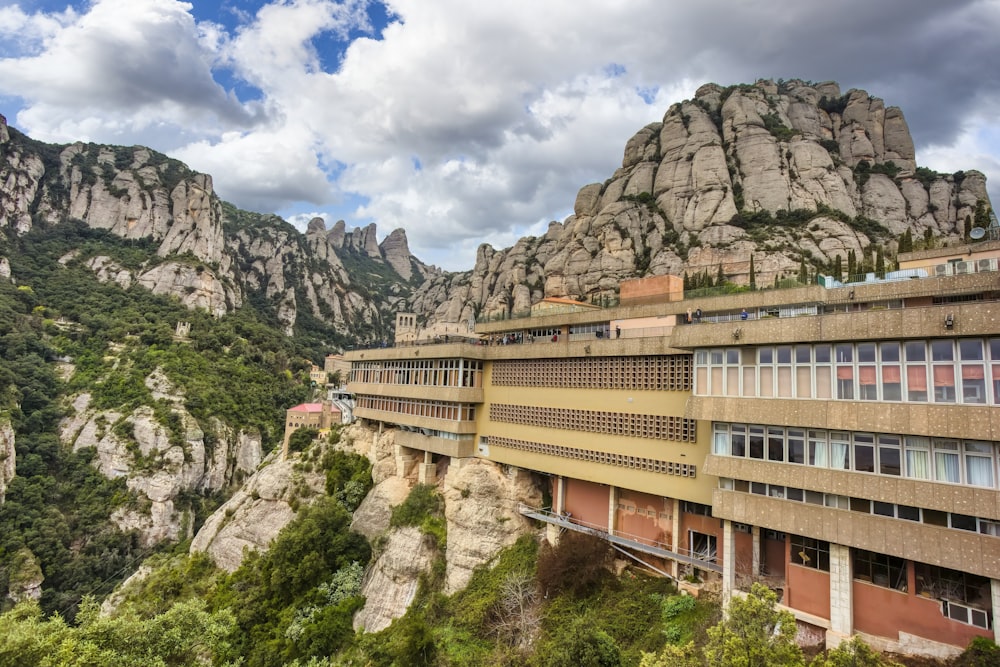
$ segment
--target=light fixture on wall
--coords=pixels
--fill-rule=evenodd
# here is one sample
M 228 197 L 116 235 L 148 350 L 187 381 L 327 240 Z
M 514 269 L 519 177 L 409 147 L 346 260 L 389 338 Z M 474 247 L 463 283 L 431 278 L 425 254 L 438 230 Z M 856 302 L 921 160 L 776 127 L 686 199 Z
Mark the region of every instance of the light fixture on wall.
M 740 328 L 735 328 L 732 334 L 734 339 L 734 340 L 738 340 L 741 338 L 742 334 L 742 329 Z
M 945 316 L 944 322 L 944 326 L 948 329 L 953 329 L 954 325 L 954 317 L 952 313 L 950 313 Z

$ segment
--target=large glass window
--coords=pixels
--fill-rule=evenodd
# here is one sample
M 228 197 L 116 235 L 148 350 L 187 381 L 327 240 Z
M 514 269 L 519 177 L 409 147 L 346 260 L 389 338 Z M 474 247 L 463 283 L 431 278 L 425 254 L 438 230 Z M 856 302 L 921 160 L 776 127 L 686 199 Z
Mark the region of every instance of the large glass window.
M 905 592 L 907 588 L 906 561 L 900 558 L 859 549 L 853 551 L 853 563 L 854 579 Z
M 895 342 L 880 344 L 881 364 L 881 386 L 882 400 L 891 401 L 897 401 L 902 400 L 902 390 L 900 356 L 900 344 Z
M 825 541 L 799 536 L 793 534 L 790 538 L 792 563 L 828 572 L 830 568 L 829 559 L 829 543 Z
M 932 373 L 934 385 L 934 401 L 944 403 L 954 403 L 956 399 L 955 384 L 954 347 L 951 340 L 936 340 L 931 342 Z
M 835 347 L 837 370 L 837 398 L 848 400 L 854 399 L 854 376 L 853 353 L 853 346 L 849 344 L 840 344 Z

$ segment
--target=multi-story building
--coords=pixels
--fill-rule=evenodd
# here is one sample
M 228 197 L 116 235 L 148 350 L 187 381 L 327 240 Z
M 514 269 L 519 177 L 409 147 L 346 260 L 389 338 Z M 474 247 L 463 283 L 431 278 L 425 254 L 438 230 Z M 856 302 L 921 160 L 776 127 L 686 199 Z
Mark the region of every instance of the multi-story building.
M 425 482 L 447 458 L 479 457 L 547 477 L 552 504 L 523 511 L 556 527 L 590 531 L 671 577 L 694 573 L 720 581 L 725 599 L 761 579 L 781 593 L 781 604 L 794 613 L 803 629 L 834 644 L 856 632 L 883 649 L 942 655 L 957 652 L 974 636 L 998 637 L 994 620 L 1000 608 L 1000 497 L 997 447 L 1000 440 L 1000 241 L 908 254 L 897 271 L 843 284 L 829 279 L 808 287 L 681 299 L 677 280 L 663 277 L 622 287 L 622 306 L 603 309 L 566 309 L 476 326 L 483 339 L 525 342 L 505 345 L 448 344 L 354 351 L 349 389 L 357 395 L 356 416 L 402 430 L 396 438 L 402 470 L 413 460 Z

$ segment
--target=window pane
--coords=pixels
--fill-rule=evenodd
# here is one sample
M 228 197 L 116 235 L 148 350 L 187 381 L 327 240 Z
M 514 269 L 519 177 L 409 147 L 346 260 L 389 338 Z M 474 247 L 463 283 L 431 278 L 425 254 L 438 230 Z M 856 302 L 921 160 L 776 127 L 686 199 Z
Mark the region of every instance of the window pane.
M 966 477 L 968 484 L 983 487 L 993 487 L 993 462 L 991 458 L 979 456 L 973 456 L 966 454 Z
M 963 403 L 970 404 L 982 404 L 986 402 L 985 387 L 985 368 L 980 364 L 963 364 L 961 368 Z
M 936 340 L 931 342 L 931 357 L 933 361 L 952 361 L 954 358 L 954 351 L 952 341 L 948 340 Z
M 958 342 L 959 348 L 959 353 L 960 357 L 963 361 L 976 360 L 983 360 L 983 346 L 981 340 L 971 339 L 963 339 Z
M 882 343 L 880 347 L 881 353 L 881 358 L 883 363 L 895 363 L 900 361 L 900 348 L 899 343 L 893 343 Z
M 768 460 L 773 461 L 782 462 L 785 460 L 784 451 L 784 433 L 779 429 L 771 429 L 768 432 Z
M 831 398 L 831 393 L 832 375 L 830 366 L 819 366 L 815 368 L 816 377 L 815 398 Z
M 773 368 L 764 366 L 759 369 L 759 395 L 762 397 L 773 397 Z
M 812 394 L 812 388 L 811 367 L 807 365 L 796 367 L 796 396 L 799 398 L 810 398 Z
M 936 474 L 935 478 L 937 481 L 959 483 L 960 479 L 959 459 L 958 454 L 938 451 L 935 451 L 935 466 Z
M 805 464 L 805 446 L 804 433 L 801 431 L 789 431 L 788 436 L 788 460 L 790 463 Z
M 898 476 L 901 474 L 900 459 L 900 452 L 898 448 L 879 446 L 879 470 L 881 474 Z
M 875 472 L 874 447 L 870 445 L 858 444 L 856 443 L 854 447 L 854 470 L 861 472 Z
M 814 350 L 815 360 L 816 363 L 829 363 L 831 360 L 831 347 L 828 345 L 817 345 Z
M 926 348 L 924 342 L 906 342 L 904 348 L 906 361 L 910 362 L 921 361 L 926 361 Z

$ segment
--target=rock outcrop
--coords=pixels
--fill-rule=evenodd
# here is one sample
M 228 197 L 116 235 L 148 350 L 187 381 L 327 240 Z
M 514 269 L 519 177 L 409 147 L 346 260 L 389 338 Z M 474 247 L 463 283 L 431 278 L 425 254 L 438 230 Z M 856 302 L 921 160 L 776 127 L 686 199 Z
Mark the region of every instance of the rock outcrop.
M 231 572 L 239 567 L 247 550 L 263 551 L 284 527 L 295 517 L 296 511 L 293 506 L 297 502 L 307 502 L 325 492 L 325 479 L 321 472 L 304 472 L 297 470 L 297 458 L 280 459 L 280 450 L 270 455 L 259 468 L 233 496 L 208 518 L 192 541 L 191 550 L 207 552 L 218 566 Z
M 172 432 L 158 421 L 152 408 L 142 406 L 127 414 L 111 410 L 92 409 L 90 394 L 80 394 L 71 402 L 72 412 L 61 424 L 61 439 L 75 450 L 91 447 L 97 452 L 93 465 L 108 478 L 125 477 L 128 487 L 140 501 L 117 509 L 111 518 L 121 530 L 138 530 L 144 545 L 149 546 L 165 541 L 175 541 L 189 537 L 192 517 L 188 509 L 179 503 L 179 497 L 186 492 L 201 493 L 226 489 L 238 483 L 255 471 L 262 458 L 260 436 L 254 433 L 237 432 L 216 420 L 211 424 L 216 436 L 212 447 L 206 445 L 205 434 L 196 421 L 183 407 L 182 396 L 162 373 L 155 371 L 145 380 L 155 400 L 164 400 L 177 418 L 183 433 Z
M 16 467 L 15 436 L 14 431 L 9 419 L 0 422 L 0 505 L 4 503 L 6 490 L 9 483 L 16 473 Z
M 793 274 L 803 260 L 814 268 L 826 267 L 852 250 L 859 258 L 866 247 L 880 243 L 891 257 L 901 233 L 909 229 L 915 239 L 930 234 L 940 243 L 956 242 L 964 236 L 966 223 L 988 199 L 984 175 L 974 170 L 941 175 L 916 166 L 913 142 L 901 111 L 858 89 L 842 93 L 836 83 L 813 84 L 796 80 L 724 87 L 703 85 L 693 99 L 672 105 L 661 121 L 642 128 L 626 143 L 621 167 L 607 181 L 583 186 L 576 197 L 573 214 L 560 223 L 552 222 L 544 236 L 524 238 L 504 251 L 482 246 L 470 273 L 434 275 L 411 299 L 409 308 L 430 323 L 466 321 L 470 316 L 491 317 L 525 311 L 544 296 L 570 297 L 597 303 L 615 299 L 620 280 L 649 275 L 707 273 L 714 277 L 720 269 L 730 282 L 747 283 L 752 255 L 759 283 Z

